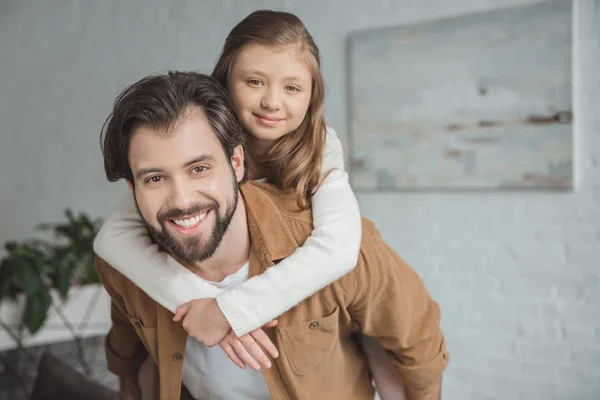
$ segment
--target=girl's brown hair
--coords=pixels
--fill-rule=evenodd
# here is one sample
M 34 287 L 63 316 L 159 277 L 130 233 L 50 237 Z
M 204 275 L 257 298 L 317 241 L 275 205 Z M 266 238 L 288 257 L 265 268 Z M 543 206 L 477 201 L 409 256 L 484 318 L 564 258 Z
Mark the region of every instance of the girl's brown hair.
M 265 159 L 260 161 L 268 181 L 281 187 L 286 192 L 294 191 L 300 208 L 308 208 L 310 196 L 317 190 L 320 181 L 323 153 L 325 144 L 326 128 L 324 117 L 324 82 L 321 72 L 319 50 L 313 39 L 300 19 L 293 14 L 268 10 L 260 10 L 252 13 L 235 26 L 226 39 L 223 49 L 212 74 L 224 87 L 228 87 L 228 80 L 238 55 L 246 46 L 254 44 L 277 47 L 290 46 L 297 46 L 303 55 L 312 74 L 312 87 L 310 103 L 303 121 L 296 130 L 285 135 L 272 147 Z

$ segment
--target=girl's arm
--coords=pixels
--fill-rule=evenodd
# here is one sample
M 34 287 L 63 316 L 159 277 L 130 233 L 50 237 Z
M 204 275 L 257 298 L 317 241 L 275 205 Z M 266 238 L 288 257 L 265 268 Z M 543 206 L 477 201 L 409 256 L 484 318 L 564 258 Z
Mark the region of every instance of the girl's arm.
M 261 326 L 285 312 L 303 300 L 347 273 L 355 266 L 359 252 L 361 237 L 361 223 L 358 205 L 349 183 L 347 174 L 344 169 L 344 157 L 341 143 L 334 130 L 328 127 L 323 167 L 323 174 L 329 173 L 321 186 L 312 197 L 313 232 L 306 242 L 291 255 L 275 266 L 267 269 L 264 273 L 218 295 L 216 300 L 235 333 L 240 336 Z
M 312 206 L 314 230 L 311 237 L 292 255 L 264 273 L 223 293 L 180 264 L 153 244 L 148 236 L 147 230 L 137 211 L 131 194 L 121 201 L 102 227 L 94 243 L 94 249 L 98 255 L 123 274 L 161 305 L 173 312 L 181 305 L 193 299 L 204 297 L 216 297 L 219 306 L 235 333 L 240 336 L 259 328 L 317 291 L 349 272 L 356 263 L 360 246 L 361 228 L 359 209 L 344 169 L 342 146 L 334 130 L 328 129 L 323 168 L 324 174 L 333 169 L 312 198 Z

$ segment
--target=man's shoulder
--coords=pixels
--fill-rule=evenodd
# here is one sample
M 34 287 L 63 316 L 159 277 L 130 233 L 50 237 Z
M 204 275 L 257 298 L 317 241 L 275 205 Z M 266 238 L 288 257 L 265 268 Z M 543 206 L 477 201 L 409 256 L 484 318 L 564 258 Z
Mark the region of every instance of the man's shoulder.
M 361 218 L 362 232 L 360 248 L 361 251 L 370 249 L 374 247 L 379 246 L 384 243 L 383 239 L 381 235 L 377 229 L 375 224 L 372 220 L 365 218 Z
M 287 193 L 275 185 L 265 182 L 249 181 L 243 184 L 242 191 L 246 201 L 255 204 L 259 204 L 261 208 L 266 207 L 271 208 L 272 211 L 276 211 L 280 213 L 285 217 L 292 218 L 312 224 L 312 213 L 310 209 L 302 209 L 297 202 L 295 193 Z
M 310 229 L 309 234 L 312 229 L 313 222 L 311 209 L 302 209 L 297 203 L 295 194 L 291 193 L 285 193 L 275 185 L 263 182 L 249 181 L 244 184 L 243 192 L 246 199 L 255 205 L 259 205 L 261 209 L 271 209 L 270 212 L 279 212 L 286 221 L 294 220 L 294 225 L 304 228 Z M 369 249 L 375 246 L 379 246 L 383 243 L 383 239 L 372 220 L 365 218 L 361 218 L 362 234 L 361 244 L 360 246 L 361 250 Z
M 102 284 L 106 287 L 109 286 L 114 289 L 119 289 L 120 292 L 124 289 L 131 289 L 136 286 L 124 275 L 103 259 L 100 256 L 96 255 L 94 260 L 97 272 Z
M 120 274 L 115 268 L 102 258 L 98 255 L 96 254 L 94 258 L 94 264 L 95 262 L 96 269 L 99 273 L 103 275 L 101 277 L 110 275 L 115 274 Z
M 115 269 L 107 262 L 99 256 L 100 255 L 95 254 L 94 259 L 94 263 L 97 271 L 101 280 L 105 277 L 107 277 L 111 274 L 111 270 Z
M 384 239 L 376 227 L 374 222 L 366 218 L 362 218 L 362 234 L 358 261 L 356 267 L 347 276 L 352 276 L 360 282 L 366 276 L 374 274 L 387 274 L 387 269 L 403 270 L 410 267 L 406 262 Z

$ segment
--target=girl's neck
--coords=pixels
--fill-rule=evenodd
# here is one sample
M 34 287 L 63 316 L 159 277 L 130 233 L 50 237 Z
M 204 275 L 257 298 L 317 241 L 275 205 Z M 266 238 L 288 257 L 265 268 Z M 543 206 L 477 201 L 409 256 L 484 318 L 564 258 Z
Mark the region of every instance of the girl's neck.
M 246 145 L 247 153 L 248 179 L 252 180 L 263 179 L 266 175 L 264 169 L 264 160 L 267 158 L 268 154 L 275 142 L 268 140 L 263 140 L 255 138 L 250 135 L 247 135 Z
M 266 174 L 263 171 L 259 166 L 254 166 L 249 160 L 247 166 L 248 175 L 248 179 L 251 180 L 259 180 L 265 178 Z

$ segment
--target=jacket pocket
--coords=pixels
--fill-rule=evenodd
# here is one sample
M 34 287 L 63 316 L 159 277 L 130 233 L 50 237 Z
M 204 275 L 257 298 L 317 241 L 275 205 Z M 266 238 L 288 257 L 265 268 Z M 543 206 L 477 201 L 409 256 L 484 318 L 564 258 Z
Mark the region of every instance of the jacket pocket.
M 292 326 L 278 329 L 281 338 L 285 355 L 293 372 L 298 375 L 303 375 L 309 372 L 321 362 L 330 352 L 336 343 L 340 340 L 339 333 L 339 309 L 337 308 L 330 315 Z

